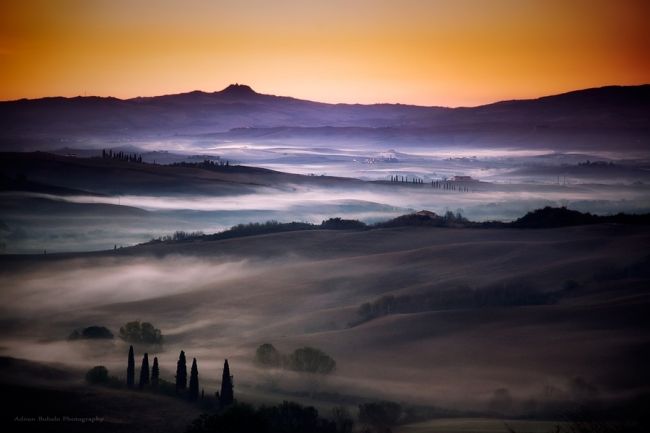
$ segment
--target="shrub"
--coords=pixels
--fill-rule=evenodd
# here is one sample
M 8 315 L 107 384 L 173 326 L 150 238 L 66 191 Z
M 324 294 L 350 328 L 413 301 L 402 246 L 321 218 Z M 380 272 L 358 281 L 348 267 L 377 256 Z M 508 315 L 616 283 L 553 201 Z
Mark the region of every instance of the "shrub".
M 256 351 L 255 357 L 255 361 L 258 365 L 266 367 L 280 367 L 282 363 L 282 355 L 272 344 L 266 343 L 259 346 Z
M 396 425 L 398 423 L 402 413 L 402 408 L 398 403 L 386 401 L 367 403 L 359 405 L 359 420 L 360 422 L 378 429 L 382 428 L 383 429 Z
M 335 230 L 353 230 L 364 229 L 367 227 L 366 224 L 358 220 L 344 219 L 338 218 L 331 218 L 327 220 L 322 221 L 320 226 L 322 229 Z
M 133 321 L 127 323 L 122 327 L 120 329 L 120 338 L 128 342 L 135 343 L 139 343 L 155 345 L 160 345 L 163 341 L 163 336 L 160 329 L 155 328 L 152 324 L 148 322 Z
M 295 371 L 302 372 L 325 374 L 333 372 L 336 367 L 336 362 L 328 355 L 318 349 L 309 347 L 302 347 L 304 348 L 297 349 L 291 354 L 289 355 L 288 364 L 288 368 Z
M 83 339 L 113 339 L 114 337 L 111 331 L 105 327 L 101 326 L 91 326 L 80 330 L 82 331 L 77 330 L 73 331 L 69 337 L 70 340 Z
M 91 384 L 107 384 L 109 381 L 108 371 L 106 367 L 102 366 L 96 366 L 87 371 L 85 378 L 86 381 Z

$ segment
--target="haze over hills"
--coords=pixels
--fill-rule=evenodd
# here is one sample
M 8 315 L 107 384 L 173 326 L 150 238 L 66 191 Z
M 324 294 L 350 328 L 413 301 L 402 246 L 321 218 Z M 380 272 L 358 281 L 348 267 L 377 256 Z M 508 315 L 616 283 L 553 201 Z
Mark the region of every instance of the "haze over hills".
M 582 90 L 530 100 L 505 101 L 477 107 L 446 108 L 391 104 L 331 104 L 257 93 L 247 85 L 233 84 L 221 91 L 210 93 L 200 91 L 171 95 L 125 99 L 94 97 L 58 97 L 0 102 L 0 144 L 4 150 L 51 149 L 67 141 L 80 141 L 90 147 L 101 147 L 100 140 L 166 140 L 180 137 L 207 137 L 216 141 L 306 139 L 320 142 L 332 139 L 378 143 L 384 143 L 398 140 L 416 145 L 454 145 L 536 147 L 542 146 L 565 148 L 570 144 L 590 148 L 608 147 L 646 149 L 650 135 L 650 85 L 630 86 L 613 86 Z

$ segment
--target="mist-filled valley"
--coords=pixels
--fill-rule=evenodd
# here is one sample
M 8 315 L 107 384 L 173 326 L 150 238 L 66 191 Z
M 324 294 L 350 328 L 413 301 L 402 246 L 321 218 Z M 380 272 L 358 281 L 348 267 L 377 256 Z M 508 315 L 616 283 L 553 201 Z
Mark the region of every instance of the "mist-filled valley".
M 447 211 L 458 212 L 475 221 L 501 220 L 509 221 L 537 208 L 559 206 L 600 214 L 650 212 L 650 172 L 645 159 L 625 159 L 623 155 L 600 158 L 593 155 L 552 153 L 532 156 L 498 152 L 499 156 L 443 158 L 435 156 L 404 161 L 379 158 L 375 160 L 328 162 L 328 167 L 339 167 L 345 178 L 302 172 L 310 170 L 298 160 L 280 167 L 295 174 L 242 166 L 235 162 L 227 167 L 217 165 L 232 161 L 227 155 L 210 157 L 167 153 L 168 165 L 162 165 L 154 161 L 138 163 L 101 158 L 101 150 L 96 150 L 88 157 L 39 153 L 4 153 L 0 166 L 3 182 L 0 239 L 5 252 L 23 252 L 99 250 L 137 244 L 178 231 L 214 233 L 238 224 L 269 221 L 318 223 L 334 216 L 374 223 L 424 209 L 443 214 Z M 370 171 L 370 178 L 358 180 Z
M 93 325 L 105 326 L 114 332 L 131 320 L 149 321 L 162 329 L 165 338 L 163 347 L 135 346 L 137 352 L 152 351 L 160 361 L 161 375 L 172 378 L 180 349 L 199 360 L 201 383 L 207 390 L 218 389 L 221 359 L 228 358 L 236 377 L 238 398 L 259 402 L 288 398 L 326 407 L 375 399 L 385 399 L 461 413 L 498 413 L 504 416 L 558 416 L 561 405 L 585 401 L 617 404 L 647 391 L 647 249 L 650 239 L 649 230 L 622 226 L 586 226 L 571 228 L 536 230 L 406 228 L 365 231 L 320 231 L 277 234 L 194 244 L 162 244 L 90 255 L 14 257 L 3 260 L 1 277 L 2 295 L 3 354 L 44 362 L 64 363 L 79 368 L 100 363 L 120 376 L 129 344 L 117 340 L 68 340 L 71 331 Z M 336 372 L 320 377 L 257 366 L 254 361 L 255 349 L 266 342 L 286 352 L 305 346 L 320 348 L 336 359 Z M 364 315 L 362 305 L 392 301 L 392 306 L 373 315 Z
M 325 104 L 257 93 L 247 86 L 234 85 L 215 93 L 195 92 L 149 98 L 54 98 L 0 102 L 0 384 L 14 397 L 9 406 L 11 427 L 46 427 L 51 431 L 117 431 L 309 433 L 595 432 L 646 431 L 648 399 L 650 250 L 650 155 L 648 151 L 648 86 L 610 87 L 468 108 L 419 107 L 396 104 L 357 105 Z M 81 422 L 33 422 L 32 417 L 80 416 Z M 286 428 L 236 430 L 242 420 Z M 308 417 L 311 427 L 286 427 Z

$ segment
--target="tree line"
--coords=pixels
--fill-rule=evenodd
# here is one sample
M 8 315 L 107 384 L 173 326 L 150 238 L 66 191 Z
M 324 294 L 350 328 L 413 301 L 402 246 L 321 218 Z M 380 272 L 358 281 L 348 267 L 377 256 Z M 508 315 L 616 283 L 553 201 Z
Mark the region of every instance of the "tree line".
M 283 354 L 279 351 L 270 343 L 264 343 L 257 348 L 254 359 L 256 365 L 267 368 L 281 368 L 299 372 L 326 374 L 332 373 L 336 368 L 336 361 L 324 352 L 318 349 L 310 347 L 304 347 L 294 350 L 291 354 L 287 355 Z
M 198 168 L 215 171 L 220 171 L 231 166 L 230 162 L 226 159 L 225 161 L 220 159 L 216 161 L 212 160 L 205 159 L 200 162 L 189 162 L 183 161 L 170 164 L 171 166 L 191 168 Z
M 442 180 L 444 181 L 437 181 L 432 180 L 430 184 L 432 188 L 444 190 L 464 192 L 468 192 L 470 191 L 469 187 L 458 182 Z M 414 177 L 410 178 L 408 176 L 398 175 L 390 175 L 390 183 L 396 183 L 417 184 L 422 185 L 425 183 L 423 179 L 418 177 Z
M 187 362 L 185 352 L 181 349 L 177 363 L 174 385 L 175 393 L 179 396 L 184 396 L 190 401 L 194 402 L 205 398 L 204 389 L 200 388 L 197 358 L 193 358 L 188 379 Z M 161 385 L 169 383 L 161 379 L 158 357 L 153 357 L 153 364 L 150 369 L 148 353 L 144 353 L 141 363 L 137 388 L 141 390 L 146 389 L 159 390 Z M 220 391 L 214 393 L 219 407 L 226 407 L 235 403 L 233 378 L 227 358 L 224 362 Z M 127 388 L 132 389 L 136 388 L 135 356 L 133 346 L 130 346 L 127 360 L 126 383 Z
M 206 235 L 202 232 L 188 232 L 178 231 L 173 234 L 152 239 L 147 243 L 203 241 L 210 241 L 257 235 L 295 231 L 316 230 L 368 230 L 382 228 L 414 226 L 458 228 L 546 228 L 609 223 L 636 225 L 650 225 L 650 214 L 627 214 L 621 213 L 614 215 L 600 216 L 563 208 L 546 207 L 528 213 L 524 216 L 512 222 L 490 221 L 478 222 L 470 220 L 463 216 L 461 210 L 454 212 L 448 211 L 441 215 L 427 211 L 423 211 L 399 216 L 386 221 L 370 224 L 354 219 L 331 218 L 318 224 L 303 222 L 290 222 L 286 223 L 275 221 L 258 222 L 245 224 L 239 224 L 221 232 Z
M 414 313 L 446 309 L 505 307 L 554 304 L 563 295 L 572 289 L 565 289 L 554 291 L 540 291 L 526 281 L 513 280 L 493 284 L 481 288 L 457 287 L 452 289 L 431 291 L 427 293 L 408 295 L 384 295 L 372 301 L 361 304 L 357 310 L 358 319 L 349 323 L 350 328 L 377 318 L 393 314 Z
M 138 163 L 142 164 L 143 162 L 141 154 L 132 153 L 126 153 L 122 151 L 115 152 L 111 149 L 108 150 L 102 149 L 102 159 L 109 159 L 123 161 Z

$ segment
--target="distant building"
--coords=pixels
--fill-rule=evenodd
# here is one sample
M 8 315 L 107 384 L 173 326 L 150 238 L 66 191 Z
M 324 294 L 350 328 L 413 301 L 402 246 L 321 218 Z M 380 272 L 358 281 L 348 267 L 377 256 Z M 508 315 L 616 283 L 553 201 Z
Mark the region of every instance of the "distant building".
M 476 181 L 470 176 L 455 176 L 451 179 L 454 181 L 462 181 L 466 182 L 471 181 Z

